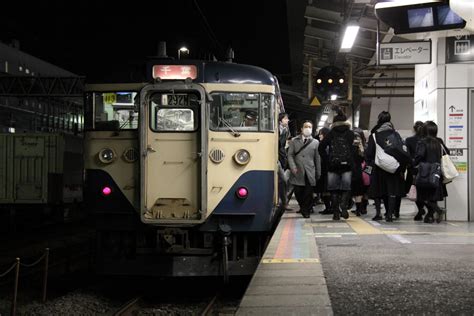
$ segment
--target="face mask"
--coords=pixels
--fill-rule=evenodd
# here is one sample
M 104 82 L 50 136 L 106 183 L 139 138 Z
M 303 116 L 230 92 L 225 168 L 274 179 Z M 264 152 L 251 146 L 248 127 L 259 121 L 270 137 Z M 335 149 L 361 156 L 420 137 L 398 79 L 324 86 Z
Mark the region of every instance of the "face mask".
M 303 135 L 307 137 L 311 135 L 312 131 L 312 129 L 310 128 L 304 128 L 303 131 Z

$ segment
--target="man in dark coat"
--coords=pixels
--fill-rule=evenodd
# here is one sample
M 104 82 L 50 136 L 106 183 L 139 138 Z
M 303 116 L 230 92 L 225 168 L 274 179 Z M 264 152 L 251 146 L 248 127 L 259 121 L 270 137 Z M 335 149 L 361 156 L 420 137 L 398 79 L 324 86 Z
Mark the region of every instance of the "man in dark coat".
M 278 173 L 279 195 L 281 203 L 280 207 L 285 210 L 290 208 L 288 206 L 287 191 L 287 184 L 285 178 L 285 170 L 287 166 L 288 161 L 286 149 L 286 143 L 290 135 L 288 127 L 288 123 L 289 121 L 287 113 L 279 113 L 279 135 L 278 158 Z

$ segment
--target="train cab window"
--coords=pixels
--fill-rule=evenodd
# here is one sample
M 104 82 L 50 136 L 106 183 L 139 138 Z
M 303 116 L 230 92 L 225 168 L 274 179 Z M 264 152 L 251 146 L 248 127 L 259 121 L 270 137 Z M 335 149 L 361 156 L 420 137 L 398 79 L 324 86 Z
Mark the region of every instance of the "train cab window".
M 197 112 L 196 110 L 199 106 L 199 98 L 197 94 L 193 93 L 176 93 L 170 94 L 156 93 L 151 97 L 150 110 L 150 126 L 153 131 L 160 132 L 189 132 L 196 131 L 198 127 L 197 120 Z
M 138 129 L 138 106 L 136 103 L 137 92 L 97 92 L 93 93 L 92 106 L 93 111 L 88 111 L 93 115 L 94 125 L 93 129 L 98 130 L 123 130 Z
M 228 131 L 230 128 L 237 131 L 246 132 L 274 131 L 274 125 L 275 105 L 273 94 L 253 93 L 217 92 L 211 94 L 213 100 L 210 106 L 210 129 L 217 131 Z

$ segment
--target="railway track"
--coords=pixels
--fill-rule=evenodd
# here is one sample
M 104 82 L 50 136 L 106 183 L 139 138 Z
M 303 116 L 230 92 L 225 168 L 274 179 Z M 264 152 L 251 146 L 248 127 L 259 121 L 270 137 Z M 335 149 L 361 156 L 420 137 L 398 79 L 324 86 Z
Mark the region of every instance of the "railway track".
M 128 316 L 133 315 L 134 312 L 140 310 L 142 307 L 142 298 L 143 297 L 139 296 L 130 300 L 120 307 L 113 315 L 116 316 Z

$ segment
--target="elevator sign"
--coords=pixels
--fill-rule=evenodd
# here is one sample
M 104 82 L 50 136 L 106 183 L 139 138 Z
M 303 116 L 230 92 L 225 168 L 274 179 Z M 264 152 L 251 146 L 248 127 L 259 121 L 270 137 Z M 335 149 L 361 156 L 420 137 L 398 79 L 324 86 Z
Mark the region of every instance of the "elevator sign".
M 379 65 L 392 65 L 415 64 L 427 64 L 431 63 L 431 41 L 414 41 L 410 42 L 381 43 L 380 44 L 380 52 Z

